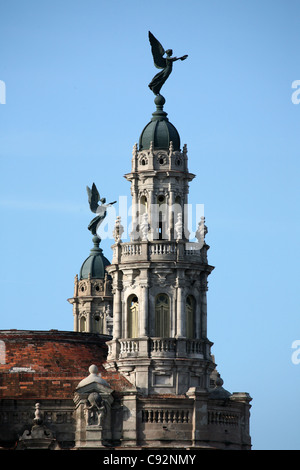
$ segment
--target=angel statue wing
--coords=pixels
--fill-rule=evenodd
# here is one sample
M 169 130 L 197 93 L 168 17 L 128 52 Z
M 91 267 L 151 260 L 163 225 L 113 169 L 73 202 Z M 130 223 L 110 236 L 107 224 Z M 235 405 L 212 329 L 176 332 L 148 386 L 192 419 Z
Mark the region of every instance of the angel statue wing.
M 87 186 L 88 199 L 91 211 L 95 213 L 97 212 L 98 204 L 98 203 L 100 200 L 100 195 L 97 189 L 95 184 L 93 182 L 92 189 L 91 189 Z
M 165 53 L 165 51 L 161 44 L 153 35 L 149 30 L 149 39 L 155 67 L 160 69 L 164 69 L 167 66 L 166 59 L 162 57 Z

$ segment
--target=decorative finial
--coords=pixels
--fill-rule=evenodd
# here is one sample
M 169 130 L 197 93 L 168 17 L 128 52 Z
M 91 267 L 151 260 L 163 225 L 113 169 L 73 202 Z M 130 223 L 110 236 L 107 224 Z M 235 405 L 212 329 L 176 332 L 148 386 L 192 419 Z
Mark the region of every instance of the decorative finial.
M 156 106 L 156 111 L 152 113 L 152 116 L 151 121 L 161 120 L 165 120 L 168 121 L 167 114 L 163 109 L 163 107 L 165 103 L 165 98 L 161 95 L 160 94 L 155 97 L 154 102 Z
M 216 387 L 222 387 L 224 383 L 223 379 L 221 377 L 219 373 L 218 376 L 216 379 L 215 383 Z
M 98 367 L 96 365 L 92 364 L 89 368 L 89 370 L 88 368 L 90 374 L 93 375 L 97 375 L 98 373 Z
M 178 213 L 177 217 L 177 221 L 174 227 L 176 235 L 176 239 L 178 240 L 182 239 L 182 232 L 183 228 L 182 217 L 182 213 Z
M 205 217 L 203 216 L 202 215 L 201 220 L 198 225 L 198 228 L 195 234 L 196 239 L 197 237 L 198 242 L 200 245 L 200 249 L 202 248 L 205 242 L 205 237 L 208 232 L 207 226 L 205 224 Z
M 114 237 L 116 243 L 122 242 L 121 241 L 121 237 L 124 231 L 124 228 L 121 223 L 121 218 L 119 215 L 116 219 L 115 225 L 113 233 L 113 237 Z
M 103 250 L 101 249 L 99 245 L 100 245 L 101 239 L 100 237 L 96 235 L 92 239 L 94 245 L 90 252 L 93 255 L 97 255 L 99 253 L 101 254 Z
M 157 74 L 156 74 L 148 86 L 152 90 L 155 95 L 160 95 L 160 90 L 172 71 L 173 63 L 178 60 L 184 60 L 189 56 L 187 55 L 178 58 L 176 57 L 172 57 L 173 52 L 172 49 L 168 49 L 165 51 L 161 44 L 153 35 L 149 30 L 149 39 L 155 67 L 163 70 Z M 166 53 L 166 57 L 162 57 L 165 55 Z
M 36 403 L 35 406 L 35 416 L 33 420 L 35 424 L 35 425 L 39 425 L 42 424 L 43 420 L 41 414 L 40 408 L 40 404 L 38 403 Z
M 133 147 L 132 153 L 133 157 L 135 157 L 138 151 L 138 145 L 136 142 Z

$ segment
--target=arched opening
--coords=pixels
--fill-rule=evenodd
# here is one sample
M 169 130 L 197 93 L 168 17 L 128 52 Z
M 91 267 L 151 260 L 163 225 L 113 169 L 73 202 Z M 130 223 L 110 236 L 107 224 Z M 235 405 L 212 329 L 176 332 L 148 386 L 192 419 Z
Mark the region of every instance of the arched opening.
M 83 316 L 81 316 L 80 321 L 80 332 L 86 332 L 86 318 Z
M 140 199 L 140 214 L 141 216 L 145 213 L 147 212 L 147 200 L 146 196 L 142 196 Z
M 97 315 L 94 319 L 94 329 L 95 333 L 104 334 L 105 334 L 104 325 L 103 317 L 101 317 Z
M 193 339 L 196 337 L 195 312 L 195 300 L 193 296 L 189 295 L 186 299 L 186 337 L 189 339 Z
M 163 240 L 167 238 L 166 229 L 166 224 L 167 208 L 165 195 L 160 194 L 157 199 L 158 205 L 158 238 L 159 240 Z
M 127 309 L 127 332 L 128 338 L 136 338 L 139 336 L 138 331 L 138 315 L 139 305 L 138 298 L 136 295 L 132 295 L 128 298 Z
M 170 331 L 170 304 L 169 297 L 165 294 L 160 294 L 156 297 L 155 304 L 155 337 L 163 337 L 168 338 L 171 336 Z
M 177 239 L 181 239 L 183 234 L 182 219 L 183 215 L 182 213 L 181 198 L 180 196 L 176 196 L 174 204 L 172 208 L 172 218 L 173 216 L 172 224 L 174 227 L 174 234 Z
M 181 198 L 180 196 L 176 196 L 175 201 L 174 210 L 174 214 L 175 224 L 178 218 L 178 214 L 182 214 Z

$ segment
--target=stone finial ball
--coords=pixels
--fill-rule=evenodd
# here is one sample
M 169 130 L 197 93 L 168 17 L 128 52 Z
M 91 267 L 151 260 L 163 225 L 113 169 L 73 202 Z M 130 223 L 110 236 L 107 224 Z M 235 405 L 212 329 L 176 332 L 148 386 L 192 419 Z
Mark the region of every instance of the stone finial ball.
M 165 103 L 165 99 L 162 95 L 158 94 L 155 98 L 154 101 L 157 106 L 163 106 Z
M 89 373 L 92 374 L 97 374 L 98 372 L 98 367 L 95 365 L 91 365 L 89 368 Z

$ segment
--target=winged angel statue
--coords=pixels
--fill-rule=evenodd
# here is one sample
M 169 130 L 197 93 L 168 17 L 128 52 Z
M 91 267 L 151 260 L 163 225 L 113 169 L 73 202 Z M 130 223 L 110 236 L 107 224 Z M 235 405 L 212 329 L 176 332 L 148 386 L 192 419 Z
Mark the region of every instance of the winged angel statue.
M 159 95 L 161 88 L 171 73 L 172 72 L 173 62 L 180 60 L 184 60 L 189 56 L 187 55 L 178 58 L 176 57 L 171 57 L 173 53 L 172 48 L 165 51 L 161 44 L 153 35 L 149 30 L 149 39 L 155 67 L 163 70 L 154 76 L 152 80 L 149 85 L 149 87 L 155 95 Z M 165 55 L 166 53 L 166 57 L 162 57 Z
M 94 182 L 91 189 L 87 186 L 88 199 L 91 211 L 98 214 L 89 224 L 88 228 L 93 235 L 97 236 L 97 230 L 100 225 L 106 216 L 107 212 L 107 208 L 116 203 L 117 201 L 112 202 L 106 205 L 106 198 L 100 198 L 100 195 Z M 101 205 L 97 204 L 101 201 Z

